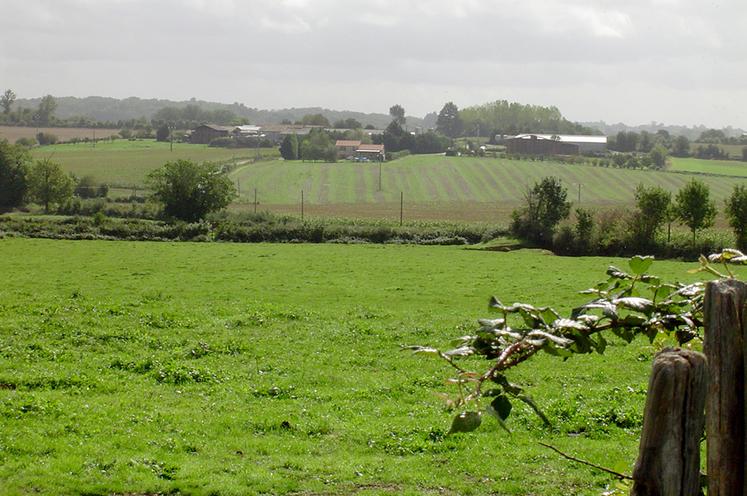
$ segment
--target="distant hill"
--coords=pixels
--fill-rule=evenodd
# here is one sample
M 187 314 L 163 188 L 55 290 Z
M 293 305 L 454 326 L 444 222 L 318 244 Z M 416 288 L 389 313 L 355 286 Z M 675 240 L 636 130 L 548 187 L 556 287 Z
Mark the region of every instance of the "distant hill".
M 379 129 L 386 127 L 391 121 L 389 114 L 332 110 L 319 107 L 297 108 L 266 110 L 251 108 L 237 102 L 228 104 L 193 99 L 186 101 L 176 101 L 160 99 L 143 99 L 136 97 L 121 99 L 107 97 L 91 96 L 86 98 L 68 97 L 54 97 L 58 104 L 55 114 L 58 118 L 63 119 L 82 116 L 91 119 L 115 122 L 143 118 L 150 120 L 157 111 L 165 107 L 175 107 L 180 108 L 190 105 L 196 105 L 205 110 L 227 110 L 256 124 L 277 124 L 286 119 L 294 122 L 309 114 L 322 114 L 331 122 L 353 118 L 365 125 L 370 124 Z M 15 108 L 36 108 L 42 98 L 31 99 L 18 99 L 15 104 Z M 424 126 L 424 119 L 407 115 L 407 124 L 409 128 Z
M 602 121 L 594 122 L 580 122 L 581 125 L 596 129 L 609 136 L 614 135 L 621 131 L 633 131 L 637 132 L 646 131 L 651 133 L 655 133 L 660 130 L 666 130 L 670 135 L 675 136 L 682 135 L 691 140 L 695 140 L 705 131 L 712 128 L 701 125 L 691 127 L 680 125 L 666 125 L 662 123 L 653 122 L 649 124 L 644 124 L 632 126 L 623 123 L 609 124 Z M 746 131 L 728 126 L 726 128 L 720 129 L 729 137 L 741 137 Z

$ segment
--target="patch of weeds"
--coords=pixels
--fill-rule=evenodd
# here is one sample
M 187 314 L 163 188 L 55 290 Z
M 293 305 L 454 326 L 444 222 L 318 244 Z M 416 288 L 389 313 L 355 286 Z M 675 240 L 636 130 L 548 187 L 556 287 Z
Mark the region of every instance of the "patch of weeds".
M 154 459 L 146 458 L 139 459 L 130 459 L 130 466 L 141 466 L 149 469 L 158 477 L 165 480 L 174 480 L 178 470 L 178 466 L 170 465 L 164 462 L 160 462 Z
M 187 358 L 199 359 L 206 356 L 212 352 L 210 345 L 208 343 L 200 341 L 197 345 L 188 350 L 186 354 Z
M 111 362 L 110 368 L 120 370 L 127 371 L 140 374 L 144 374 L 152 370 L 156 365 L 152 358 L 148 358 L 144 360 L 136 362 L 132 361 L 124 361 L 118 358 Z
M 38 398 L 31 396 L 25 396 L 15 397 L 15 396 L 0 402 L 0 416 L 8 418 L 20 419 L 29 416 L 42 416 L 59 417 L 62 413 L 60 406 L 55 402 Z
M 290 386 L 283 388 L 277 386 L 273 386 L 265 390 L 254 390 L 252 393 L 253 396 L 257 398 L 264 398 L 287 399 L 295 399 L 298 397 L 294 394 L 295 388 L 294 386 Z
M 160 329 L 181 328 L 190 328 L 195 325 L 189 320 L 180 320 L 176 315 L 164 312 L 160 313 L 148 313 L 141 316 L 140 321 L 143 326 Z
M 378 440 L 370 440 L 368 445 L 373 448 L 377 448 L 388 454 L 398 456 L 406 456 L 427 453 L 441 453 L 456 449 L 452 444 L 446 441 L 446 434 L 440 429 L 415 429 L 402 432 L 398 432 L 392 431 Z
M 192 383 L 220 382 L 219 377 L 214 373 L 208 369 L 203 367 L 193 367 L 173 362 L 163 365 L 156 371 L 155 376 L 157 382 L 161 383 L 177 385 Z
M 83 466 L 86 471 L 90 473 L 99 473 L 103 475 L 110 475 L 111 468 L 112 470 L 116 464 L 115 460 L 108 462 L 103 462 L 99 460 L 93 460 L 91 461 L 86 461 Z

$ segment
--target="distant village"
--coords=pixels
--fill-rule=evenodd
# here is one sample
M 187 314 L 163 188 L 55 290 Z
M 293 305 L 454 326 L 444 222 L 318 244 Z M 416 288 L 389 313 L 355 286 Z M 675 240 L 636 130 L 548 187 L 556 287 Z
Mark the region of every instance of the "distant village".
M 595 155 L 607 153 L 607 137 L 594 135 L 566 135 L 525 133 L 516 135 L 498 135 L 494 137 L 496 144 L 505 145 L 507 153 L 526 155 Z M 211 124 L 203 124 L 187 132 L 186 139 L 192 144 L 209 144 L 218 138 L 228 138 L 262 140 L 278 146 L 286 136 L 293 135 L 303 138 L 316 129 L 334 133 L 344 133 L 348 129 L 338 129 L 315 125 L 291 124 L 250 125 L 224 126 Z M 338 158 L 362 161 L 371 160 L 383 160 L 386 155 L 385 144 L 365 143 L 360 140 L 338 139 L 335 143 Z M 371 138 L 383 135 L 385 131 L 377 129 L 365 129 L 361 131 Z

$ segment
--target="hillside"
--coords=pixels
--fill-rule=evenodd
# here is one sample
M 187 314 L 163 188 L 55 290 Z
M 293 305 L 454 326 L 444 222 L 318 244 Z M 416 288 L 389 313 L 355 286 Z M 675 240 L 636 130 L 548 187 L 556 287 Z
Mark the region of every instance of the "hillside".
M 318 107 L 297 108 L 266 110 L 248 107 L 242 103 L 236 102 L 229 104 L 199 100 L 177 101 L 162 99 L 146 99 L 131 97 L 123 99 L 95 96 L 82 98 L 72 97 L 55 97 L 58 104 L 55 114 L 58 118 L 64 119 L 80 116 L 101 121 L 117 121 L 144 118 L 149 120 L 159 110 L 165 107 L 184 107 L 188 105 L 197 105 L 206 110 L 227 110 L 254 123 L 273 124 L 288 119 L 292 121 L 300 120 L 304 115 L 321 113 L 331 122 L 342 119 L 353 118 L 365 125 L 370 124 L 378 128 L 383 128 L 391 122 L 391 117 L 385 113 L 367 113 L 326 109 Z M 36 108 L 42 98 L 31 99 L 18 99 L 15 104 L 15 108 Z M 407 125 L 413 127 L 424 125 L 424 119 L 407 115 Z

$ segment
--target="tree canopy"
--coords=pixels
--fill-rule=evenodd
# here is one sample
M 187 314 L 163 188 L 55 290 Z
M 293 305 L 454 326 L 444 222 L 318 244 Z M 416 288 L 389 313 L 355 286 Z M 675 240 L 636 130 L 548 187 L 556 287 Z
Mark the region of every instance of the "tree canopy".
M 0 140 L 0 208 L 9 208 L 20 206 L 23 202 L 27 187 L 27 179 L 28 167 L 31 159 L 29 154 L 25 147 L 10 144 L 5 140 Z
M 149 174 L 148 182 L 153 192 L 153 196 L 164 205 L 164 213 L 169 217 L 192 222 L 204 218 L 208 213 L 220 210 L 226 207 L 235 196 L 235 189 L 233 183 L 218 165 L 209 163 L 199 164 L 189 160 L 179 160 L 170 162 Z
M 677 216 L 684 224 L 690 228 L 694 242 L 697 231 L 712 226 L 716 213 L 716 209 L 714 201 L 710 197 L 710 190 L 706 184 L 696 179 L 692 179 L 684 186 L 678 192 L 676 196 L 675 209 Z
M 452 102 L 447 102 L 440 111 L 437 118 L 436 125 L 437 131 L 451 138 L 455 138 L 461 135 L 463 126 L 459 113 L 458 107 Z
M 51 204 L 59 204 L 70 198 L 72 195 L 75 184 L 75 180 L 68 174 L 64 172 L 59 164 L 48 159 L 45 159 L 36 161 L 29 171 L 28 178 L 28 194 L 30 199 L 44 205 L 45 214 L 49 212 L 49 208 Z
M 395 123 L 396 122 L 399 126 L 403 127 L 406 123 L 405 112 L 405 108 L 398 104 L 396 104 L 389 108 L 389 113 Z

